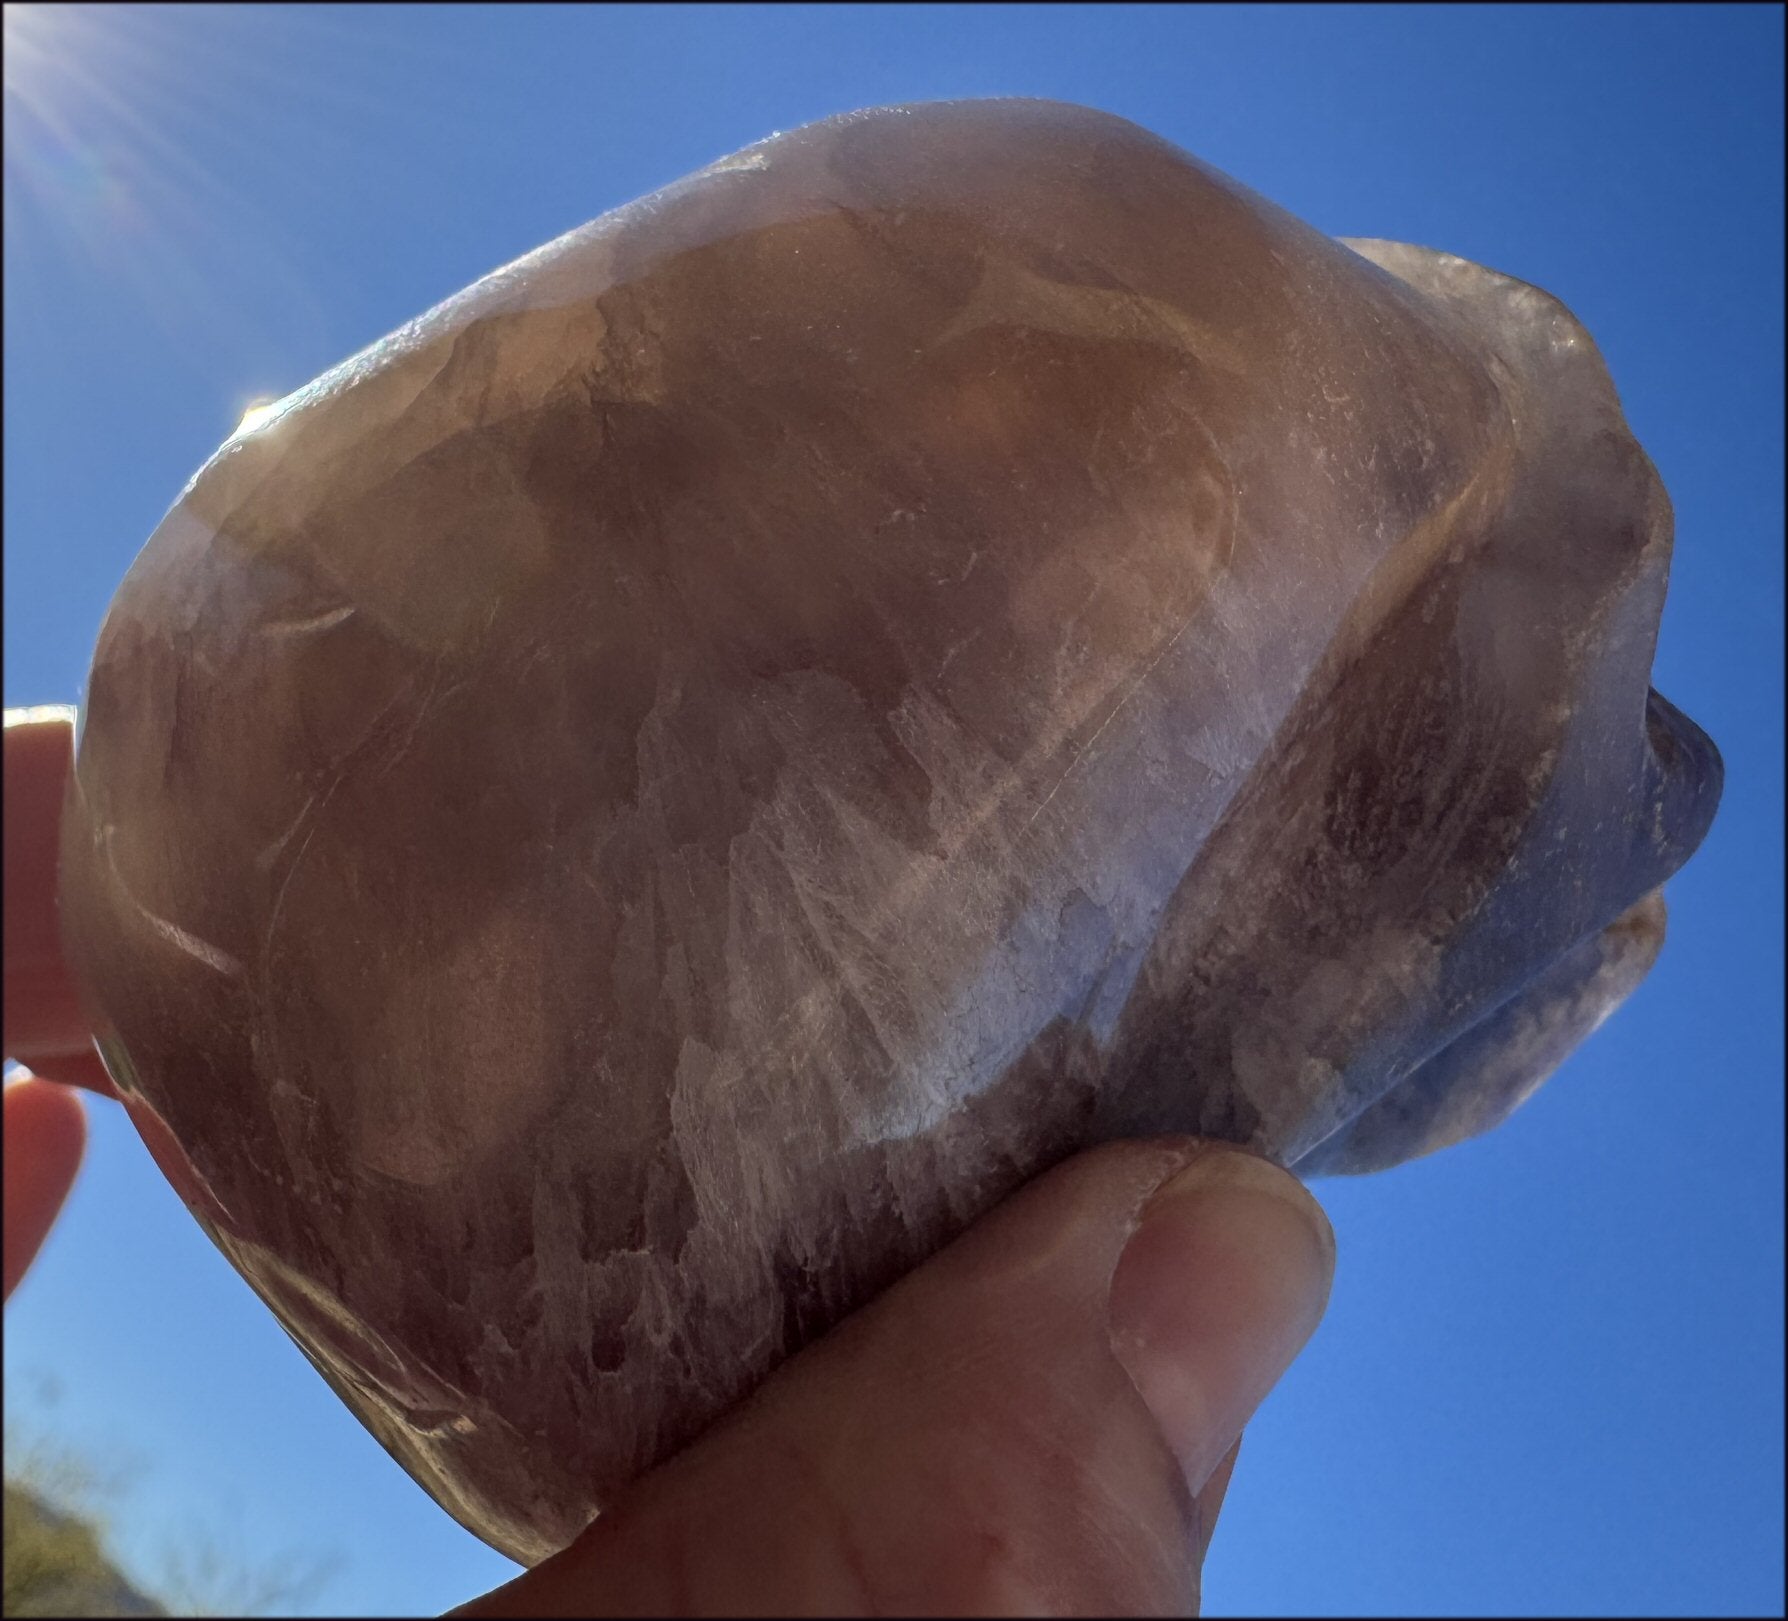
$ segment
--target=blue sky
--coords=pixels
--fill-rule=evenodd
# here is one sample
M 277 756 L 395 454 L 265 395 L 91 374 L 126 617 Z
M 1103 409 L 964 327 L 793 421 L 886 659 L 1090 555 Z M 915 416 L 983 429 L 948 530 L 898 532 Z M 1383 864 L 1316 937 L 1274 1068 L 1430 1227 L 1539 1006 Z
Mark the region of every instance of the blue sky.
M 1505 1130 L 1381 1178 L 1321 1185 L 1342 1257 L 1328 1322 L 1251 1429 L 1206 1572 L 1212 1614 L 1780 1613 L 1783 1576 L 1783 78 L 1783 11 L 1710 5 L 1570 7 L 11 7 L 5 9 L 5 703 L 72 701 L 110 592 L 181 486 L 256 397 L 279 396 L 509 258 L 771 131 L 866 104 L 990 94 L 1054 96 L 1117 111 L 1163 134 L 1328 232 L 1406 239 L 1480 260 L 1557 293 L 1589 327 L 1675 503 L 1679 540 L 1654 683 L 1716 738 L 1728 764 L 1725 803 L 1705 848 L 1670 887 L 1671 937 L 1648 983 Z M 514 1569 L 450 1522 L 360 1429 L 182 1210 L 117 1110 L 98 1106 L 83 1183 L 5 1321 L 9 1416 L 135 1466 L 118 1504 L 125 1561 L 152 1576 L 160 1548 L 201 1535 L 233 1557 L 333 1556 L 315 1613 L 418 1613 L 460 1602 Z

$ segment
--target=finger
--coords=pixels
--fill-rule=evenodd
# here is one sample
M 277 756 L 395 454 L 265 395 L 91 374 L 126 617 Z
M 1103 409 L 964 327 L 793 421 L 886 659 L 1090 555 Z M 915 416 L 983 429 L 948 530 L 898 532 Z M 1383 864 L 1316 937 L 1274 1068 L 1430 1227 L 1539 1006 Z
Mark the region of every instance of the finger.
M 4 932 L 3 958 L 4 990 L 3 1042 L 6 1055 L 33 1067 L 41 1061 L 90 1051 L 90 1036 L 61 950 L 56 902 L 60 815 L 63 796 L 73 764 L 72 710 L 28 709 L 5 712 L 3 782 Z
M 1257 1405 L 1312 1332 L 1327 1300 L 1334 1241 L 1319 1208 L 1292 1176 L 1249 1154 L 1184 1138 L 1111 1145 L 1064 1164 L 1025 1188 L 958 1241 L 785 1367 L 728 1419 L 634 1488 L 567 1551 L 459 1613 L 470 1615 L 809 1613 L 1185 1613 L 1196 1605 L 1200 1532 L 1195 1504 Z
M 3 1269 L 4 1295 L 9 1297 L 36 1255 L 59 1212 L 78 1170 L 85 1143 L 85 1114 L 78 1095 L 64 1087 L 31 1077 L 11 1081 L 4 1089 L 4 1146 Z
M 1241 1444 L 1239 1436 L 1206 1484 L 1199 1492 L 1193 1502 L 1197 1512 L 1198 1545 L 1197 1550 L 1198 1564 L 1202 1566 L 1208 1551 L 1230 1482 Z
M 113 1099 L 118 1097 L 117 1089 L 98 1054 L 90 1045 L 85 1052 L 56 1056 L 35 1061 L 30 1072 L 39 1079 L 76 1087 Z

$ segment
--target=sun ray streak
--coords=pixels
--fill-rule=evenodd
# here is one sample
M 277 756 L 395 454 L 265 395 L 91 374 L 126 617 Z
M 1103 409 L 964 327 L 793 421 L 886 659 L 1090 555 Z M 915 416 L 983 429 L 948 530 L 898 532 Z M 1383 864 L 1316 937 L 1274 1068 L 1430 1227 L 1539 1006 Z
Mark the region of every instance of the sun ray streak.
M 337 267 L 308 263 L 293 218 L 332 206 L 344 175 L 403 204 L 403 176 L 380 170 L 401 143 L 379 139 L 381 121 L 418 116 L 381 89 L 405 69 L 397 39 L 382 53 L 319 7 L 27 4 L 5 6 L 5 183 L 9 278 L 23 287 L 74 274 L 106 285 L 112 302 L 161 329 L 182 361 L 219 388 L 232 419 L 250 395 L 280 394 L 355 343 L 356 334 L 338 334 L 322 289 Z M 270 183 L 252 191 L 240 178 L 245 150 Z

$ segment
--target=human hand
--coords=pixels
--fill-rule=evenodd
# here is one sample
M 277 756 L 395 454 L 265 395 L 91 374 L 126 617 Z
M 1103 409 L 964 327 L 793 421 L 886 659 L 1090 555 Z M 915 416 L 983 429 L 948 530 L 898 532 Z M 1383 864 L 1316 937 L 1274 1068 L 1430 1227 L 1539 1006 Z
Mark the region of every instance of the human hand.
M 1113 1144 L 1071 1160 L 1032 1182 L 943 1252 L 788 1364 L 702 1439 L 639 1482 L 565 1551 L 454 1614 L 475 1617 L 750 1614 L 1191 1614 L 1198 1608 L 1201 1568 L 1246 1422 L 1312 1333 L 1327 1301 L 1334 1256 L 1332 1231 L 1316 1202 L 1293 1176 L 1241 1150 L 1183 1138 Z
M 12 1080 L 4 1090 L 4 1293 L 9 1297 L 52 1227 L 78 1170 L 85 1139 L 85 1115 L 78 1096 L 62 1082 L 112 1095 L 112 1088 L 94 1050 L 60 951 L 55 902 L 57 834 L 62 796 L 72 763 L 72 724 L 67 712 L 8 711 L 4 730 L 4 1054 L 32 1071 Z

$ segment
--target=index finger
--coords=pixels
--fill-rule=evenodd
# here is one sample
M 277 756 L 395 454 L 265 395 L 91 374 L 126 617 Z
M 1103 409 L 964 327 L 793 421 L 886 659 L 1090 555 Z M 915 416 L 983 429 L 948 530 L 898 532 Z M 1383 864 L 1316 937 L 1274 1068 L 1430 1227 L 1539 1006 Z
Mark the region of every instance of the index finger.
M 62 950 L 57 909 L 57 878 L 61 806 L 73 765 L 73 709 L 63 705 L 5 711 L 4 733 L 3 810 L 4 899 L 3 926 L 4 1053 L 40 1074 L 115 1095 L 95 1057 L 90 1031 Z

